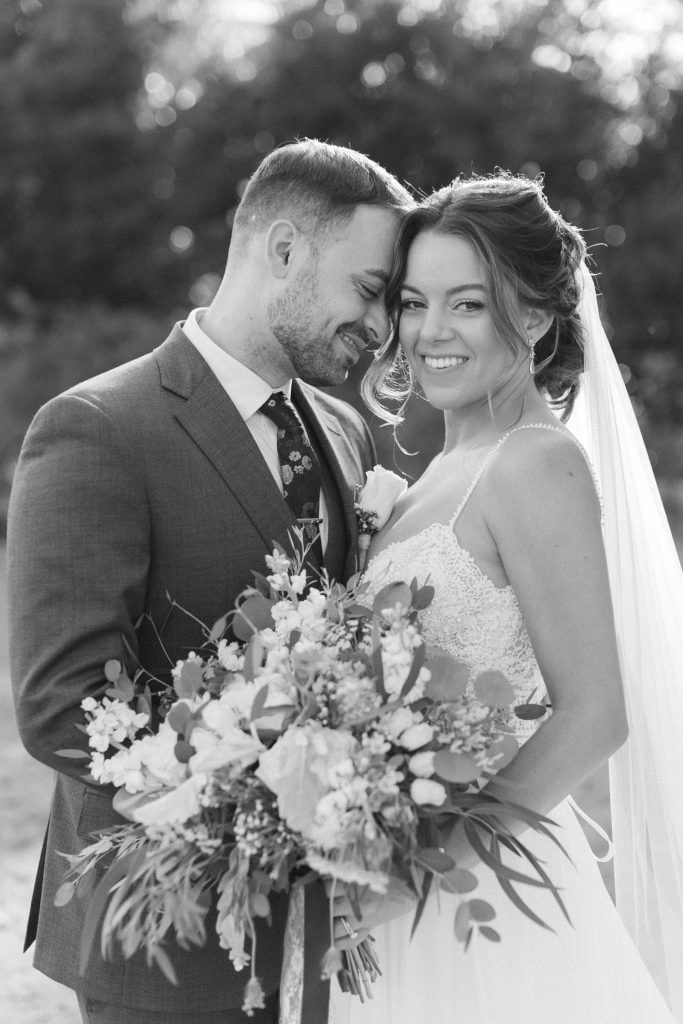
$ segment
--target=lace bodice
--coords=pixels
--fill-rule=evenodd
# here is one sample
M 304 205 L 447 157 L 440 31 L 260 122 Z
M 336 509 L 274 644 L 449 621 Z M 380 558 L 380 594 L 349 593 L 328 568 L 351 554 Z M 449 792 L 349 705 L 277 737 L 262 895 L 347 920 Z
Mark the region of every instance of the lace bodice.
M 455 530 L 457 520 L 489 463 L 510 435 L 524 429 L 546 429 L 567 432 L 543 423 L 518 426 L 504 435 L 486 456 L 450 521 L 433 523 L 411 537 L 390 544 L 371 560 L 365 576 L 374 591 L 394 580 L 429 582 L 435 589 L 435 597 L 431 605 L 421 613 L 425 641 L 429 645 L 436 645 L 470 666 L 470 686 L 478 673 L 490 670 L 502 671 L 518 693 L 514 704 L 539 703 L 547 698 L 546 690 L 533 650 L 528 632 L 512 587 L 498 587 L 478 566 L 469 552 L 460 545 Z M 513 716 L 511 724 L 522 737 L 534 731 L 541 720 L 523 721 Z M 592 470 L 585 452 L 577 443 Z
M 369 564 L 365 579 L 379 588 L 392 580 L 410 581 L 415 576 L 421 585 L 428 579 L 435 590 L 434 601 L 421 614 L 425 643 L 439 647 L 470 666 L 470 685 L 481 671 L 500 670 L 516 689 L 516 703 L 539 702 L 545 697 L 545 688 L 518 603 L 511 587 L 498 588 L 479 568 L 467 550 L 460 546 L 451 523 L 435 523 L 410 538 L 389 545 Z M 515 731 L 523 734 L 534 729 L 536 724 L 514 718 Z

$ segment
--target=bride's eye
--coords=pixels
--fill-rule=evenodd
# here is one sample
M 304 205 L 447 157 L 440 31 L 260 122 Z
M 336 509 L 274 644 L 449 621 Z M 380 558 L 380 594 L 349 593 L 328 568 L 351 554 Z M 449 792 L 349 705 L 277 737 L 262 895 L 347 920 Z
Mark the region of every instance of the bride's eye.
M 484 304 L 478 300 L 470 299 L 461 299 L 454 303 L 452 308 L 458 312 L 476 312 L 481 310 L 484 308 Z
M 400 304 L 401 311 L 416 311 L 424 308 L 424 304 L 420 299 L 406 297 L 401 299 Z

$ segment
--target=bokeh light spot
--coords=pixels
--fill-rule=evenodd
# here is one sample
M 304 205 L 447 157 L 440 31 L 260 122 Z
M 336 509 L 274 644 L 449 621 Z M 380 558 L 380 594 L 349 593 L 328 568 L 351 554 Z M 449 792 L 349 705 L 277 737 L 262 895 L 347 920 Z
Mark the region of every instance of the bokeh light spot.
M 604 233 L 605 242 L 610 246 L 615 247 L 621 246 L 624 242 L 626 238 L 626 231 L 621 225 L 613 224 L 606 227 Z
M 598 165 L 593 159 L 582 159 L 576 167 L 577 174 L 583 181 L 591 181 L 595 179 L 598 173 Z
M 378 62 L 371 62 L 362 69 L 361 78 L 364 85 L 369 88 L 375 88 L 384 85 L 387 79 L 387 73 L 384 65 Z
M 202 275 L 193 282 L 188 292 L 189 297 L 194 306 L 203 307 L 209 305 L 215 296 L 220 284 L 221 280 L 220 276 L 215 273 L 207 273 Z
M 169 248 L 176 253 L 183 253 L 190 249 L 193 244 L 195 239 L 194 233 L 188 226 L 180 225 L 173 229 L 169 237 Z
M 307 20 L 301 19 L 294 23 L 292 30 L 292 34 L 295 39 L 300 40 L 304 40 L 309 39 L 313 36 L 314 32 L 312 25 Z
M 360 28 L 360 21 L 354 13 L 346 12 L 337 19 L 336 26 L 337 31 L 342 34 L 353 34 Z

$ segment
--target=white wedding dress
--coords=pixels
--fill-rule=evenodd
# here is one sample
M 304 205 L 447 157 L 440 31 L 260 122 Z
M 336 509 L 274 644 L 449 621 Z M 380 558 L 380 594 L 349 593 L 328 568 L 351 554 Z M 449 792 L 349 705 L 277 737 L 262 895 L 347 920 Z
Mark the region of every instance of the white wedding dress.
M 674 1024 L 674 1020 L 627 933 L 603 883 L 596 861 L 569 801 L 565 800 L 548 815 L 559 827 L 556 831 L 568 857 L 551 842 L 527 830 L 523 841 L 542 860 L 550 878 L 560 890 L 572 924 L 567 923 L 549 893 L 520 886 L 524 899 L 554 931 L 544 929 L 522 914 L 504 894 L 492 872 L 480 865 L 478 888 L 470 895 L 490 901 L 497 914 L 491 923 L 502 936 L 498 944 L 476 935 L 466 952 L 454 936 L 454 916 L 460 898 L 443 892 L 431 892 L 418 927 L 411 940 L 412 912 L 373 931 L 382 975 L 373 986 L 373 999 L 365 1002 L 342 992 L 333 980 L 329 1024 Z M 450 522 L 433 524 L 411 538 L 388 545 L 369 563 L 367 578 L 381 586 L 390 579 L 429 579 L 435 590 L 434 600 L 422 616 L 426 644 L 438 646 L 472 666 L 473 674 L 489 669 L 500 669 L 517 689 L 519 703 L 540 700 L 546 692 L 514 593 L 510 587 L 499 588 L 478 568 L 470 554 L 459 545 L 455 530 L 457 519 L 481 476 L 483 465 Z M 539 724 L 515 720 L 519 741 L 523 743 Z

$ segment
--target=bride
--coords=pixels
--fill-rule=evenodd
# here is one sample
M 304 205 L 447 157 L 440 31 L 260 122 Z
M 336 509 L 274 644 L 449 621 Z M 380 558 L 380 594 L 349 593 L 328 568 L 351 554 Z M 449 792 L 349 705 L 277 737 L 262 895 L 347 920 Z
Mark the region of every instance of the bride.
M 550 816 L 568 857 L 536 833 L 523 836 L 561 892 L 571 923 L 565 920 L 548 892 L 534 890 L 523 895 L 549 928 L 541 928 L 513 906 L 455 826 L 445 843 L 456 864 L 476 871 L 479 895 L 495 906 L 499 944 L 476 934 L 467 951 L 455 940 L 453 924 L 459 897 L 433 890 L 411 940 L 414 907 L 389 900 L 365 904 L 359 921 L 344 893 L 335 900 L 335 930 L 341 947 L 356 944 L 372 931 L 383 974 L 365 1005 L 333 988 L 330 1011 L 333 1024 L 661 1024 L 683 1021 L 683 971 L 681 753 L 676 731 L 683 719 L 682 681 L 666 665 L 683 665 L 678 617 L 682 609 L 683 581 L 638 428 L 600 322 L 583 240 L 577 231 L 549 208 L 538 182 L 501 174 L 457 182 L 426 199 L 404 222 L 389 293 L 398 327 L 364 382 L 371 407 L 390 419 L 377 400 L 416 388 L 445 415 L 445 448 L 399 501 L 386 528 L 374 538 L 367 577 L 377 588 L 392 579 L 429 578 L 436 596 L 423 618 L 425 639 L 471 665 L 472 674 L 498 668 L 515 685 L 518 703 L 546 701 L 551 709 L 541 721 L 515 721 L 521 750 L 486 789 Z M 569 794 L 610 757 L 618 914 L 573 810 Z

